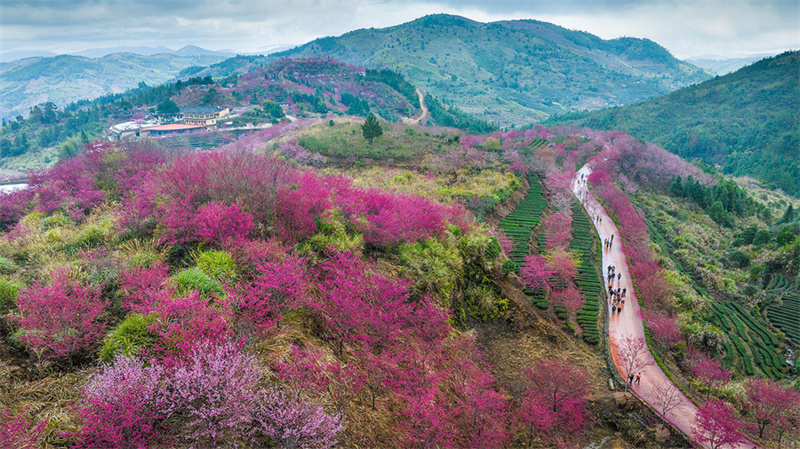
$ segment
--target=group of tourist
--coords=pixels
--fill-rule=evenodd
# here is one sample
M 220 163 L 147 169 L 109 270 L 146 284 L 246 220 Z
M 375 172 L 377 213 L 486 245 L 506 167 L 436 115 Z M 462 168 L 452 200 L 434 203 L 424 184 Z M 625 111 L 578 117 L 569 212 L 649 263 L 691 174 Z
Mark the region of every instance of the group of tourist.
M 613 245 L 614 237 L 613 233 L 610 238 L 608 238 L 604 239 L 604 248 L 607 249 L 611 249 Z
M 621 288 L 621 281 L 622 273 L 615 273 L 615 266 L 609 265 L 607 268 L 608 275 L 607 276 L 609 300 L 611 308 L 612 316 L 621 314 L 625 303 L 625 299 L 627 292 L 627 288 Z M 616 280 L 617 287 L 614 289 L 614 281 Z

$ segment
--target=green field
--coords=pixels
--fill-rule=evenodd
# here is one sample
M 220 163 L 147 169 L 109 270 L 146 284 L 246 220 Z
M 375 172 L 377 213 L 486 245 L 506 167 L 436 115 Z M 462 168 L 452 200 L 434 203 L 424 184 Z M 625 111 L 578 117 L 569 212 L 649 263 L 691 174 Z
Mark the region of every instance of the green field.
M 573 229 L 573 238 L 568 248 L 579 256 L 580 262 L 576 284 L 585 297 L 585 304 L 577 313 L 577 321 L 582 330 L 585 341 L 591 344 L 597 344 L 600 338 L 598 319 L 599 306 L 604 303 L 603 296 L 603 284 L 594 262 L 598 254 L 593 254 L 593 248 L 597 248 L 598 242 L 594 239 L 595 231 L 588 215 L 577 199 L 573 199 L 572 209 L 573 215 L 572 225 Z
M 796 284 L 792 284 L 781 275 L 777 274 L 772 277 L 767 289 L 772 295 L 770 302 L 766 309 L 766 314 L 771 323 L 785 333 L 787 337 L 797 344 L 800 344 L 800 285 Z
M 547 204 L 543 186 L 539 178 L 533 174 L 528 174 L 528 181 L 530 185 L 527 195 L 519 205 L 501 221 L 500 225 L 503 231 L 514 242 L 514 248 L 509 256 L 516 265 L 517 272 L 524 261 L 525 257 L 529 254 L 529 241 L 532 230 L 538 225 L 543 211 Z M 543 291 L 532 291 L 526 288 L 526 293 L 539 307 L 546 308 L 547 304 Z
M 725 346 L 726 354 L 723 361 L 729 367 L 736 366 L 743 369 L 744 373 L 749 376 L 760 374 L 776 379 L 781 379 L 787 365 L 784 358 L 780 352 L 780 343 L 763 322 L 761 318 L 751 315 L 741 304 L 730 302 L 713 302 L 711 322 L 725 331 L 731 342 Z

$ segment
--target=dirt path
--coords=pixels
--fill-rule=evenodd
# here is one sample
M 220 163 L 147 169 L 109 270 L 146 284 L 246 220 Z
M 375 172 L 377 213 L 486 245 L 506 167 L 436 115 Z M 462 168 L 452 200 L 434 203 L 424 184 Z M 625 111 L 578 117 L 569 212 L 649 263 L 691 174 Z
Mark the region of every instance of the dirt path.
M 421 112 L 418 118 L 407 118 L 403 119 L 403 123 L 408 124 L 423 124 L 427 121 L 428 113 L 428 109 L 424 101 L 424 93 L 418 88 L 415 90 L 419 100 Z
M 627 288 L 627 295 L 625 305 L 621 314 L 611 315 L 610 304 L 606 304 L 609 321 L 609 347 L 614 362 L 621 376 L 626 380 L 628 373 L 624 372 L 623 365 L 620 354 L 621 343 L 626 338 L 645 338 L 641 312 L 632 284 L 626 257 L 622 248 L 619 230 L 602 206 L 581 183 L 581 173 L 586 177 L 593 171 L 585 165 L 577 172 L 572 185 L 573 192 L 579 200 L 586 200 L 583 204 L 592 219 L 596 216 L 602 216 L 602 223 L 593 222 L 602 241 L 615 235 L 612 248 L 603 250 L 602 258 L 603 280 L 607 279 L 609 266 L 615 266 L 615 273 L 622 273 L 621 283 L 614 281 L 613 287 Z M 656 363 L 649 350 L 639 356 L 641 361 L 651 363 L 641 371 L 641 381 L 639 385 L 634 384 L 631 390 L 658 411 L 660 402 L 657 398 L 657 389 L 663 385 L 673 385 L 671 381 Z M 677 405 L 666 414 L 666 419 L 673 425 L 691 437 L 698 409 L 686 396 L 680 393 L 677 398 Z M 756 447 L 752 444 L 735 446 L 742 449 Z

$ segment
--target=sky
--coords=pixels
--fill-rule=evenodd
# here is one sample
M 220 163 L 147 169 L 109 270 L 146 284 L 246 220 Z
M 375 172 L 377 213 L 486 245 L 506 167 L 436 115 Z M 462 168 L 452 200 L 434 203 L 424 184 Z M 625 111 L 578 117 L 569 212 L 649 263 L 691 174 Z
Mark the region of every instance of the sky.
M 403 0 L 366 1 L 362 0 L 157 0 L 2 0 L 0 4 L 0 53 L 23 51 L 77 52 L 88 48 L 126 46 L 165 46 L 176 49 L 188 44 L 214 50 L 228 50 L 238 53 L 259 53 L 302 44 L 319 37 L 339 35 L 355 29 L 398 25 L 428 14 L 445 13 L 460 15 L 482 22 L 513 19 L 534 19 L 553 23 L 571 29 L 586 31 L 606 39 L 625 36 L 648 38 L 664 46 L 678 58 L 712 56 L 720 59 L 779 53 L 786 50 L 800 48 L 800 0 L 441 0 L 437 1 Z

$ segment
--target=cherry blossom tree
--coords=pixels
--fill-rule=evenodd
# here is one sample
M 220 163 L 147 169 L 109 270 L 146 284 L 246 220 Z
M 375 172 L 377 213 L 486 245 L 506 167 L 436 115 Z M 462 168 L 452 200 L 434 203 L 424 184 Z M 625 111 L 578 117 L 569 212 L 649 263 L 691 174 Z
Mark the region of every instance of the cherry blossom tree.
M 527 286 L 534 289 L 543 287 L 548 288 L 551 284 L 551 277 L 557 272 L 544 257 L 540 255 L 530 255 L 525 258 L 524 263 L 520 270 L 520 278 Z
M 635 375 L 643 369 L 649 366 L 653 365 L 654 361 L 645 357 L 650 353 L 644 338 L 628 337 L 623 337 L 619 343 L 618 350 L 619 361 L 622 368 L 624 376 Z M 629 384 L 626 381 L 626 392 Z
M 524 369 L 522 375 L 526 386 L 523 396 L 519 419 L 527 426 L 531 446 L 536 435 L 546 444 L 562 440 L 568 435 L 577 436 L 580 429 L 586 425 L 585 402 L 588 391 L 588 373 L 566 360 L 555 359 L 551 360 L 541 360 L 535 363 L 533 367 Z
M 691 371 L 695 377 L 705 384 L 708 389 L 706 400 L 708 401 L 713 390 L 721 387 L 729 382 L 732 374 L 731 372 L 724 369 L 719 362 L 699 352 L 695 352 L 690 358 L 689 362 Z
M 655 385 L 653 392 L 657 411 L 661 414 L 662 418 L 666 419 L 666 414 L 671 412 L 679 403 L 682 393 L 669 381 L 662 381 Z
M 750 379 L 746 387 L 746 399 L 745 407 L 748 412 L 755 420 L 758 428 L 759 438 L 763 438 L 767 429 L 771 427 L 775 429 L 772 433 L 780 439 L 786 432 L 796 431 L 800 416 L 800 394 L 773 381 L 766 379 Z
M 692 436 L 700 444 L 707 445 L 712 449 L 717 449 L 726 446 L 730 446 L 746 442 L 746 440 L 739 432 L 742 425 L 732 406 L 722 401 L 714 399 L 706 403 L 706 406 L 700 408 L 697 414 L 696 425 L 693 429 Z

